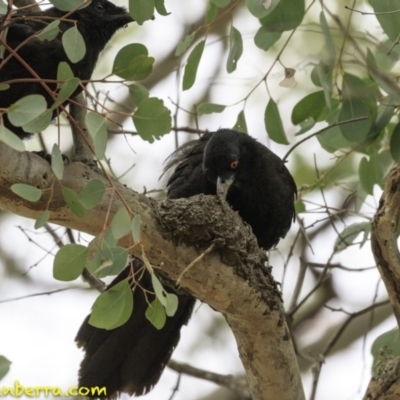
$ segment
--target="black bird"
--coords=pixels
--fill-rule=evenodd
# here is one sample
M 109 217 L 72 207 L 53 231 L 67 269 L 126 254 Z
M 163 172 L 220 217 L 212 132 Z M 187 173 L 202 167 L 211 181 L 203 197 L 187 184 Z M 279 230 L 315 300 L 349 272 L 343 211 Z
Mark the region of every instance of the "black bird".
M 6 37 L 6 50 L 0 62 L 0 83 L 5 83 L 16 80 L 37 79 L 33 81 L 17 82 L 10 83 L 10 89 L 0 91 L 0 108 L 7 108 L 21 98 L 31 94 L 39 94 L 45 97 L 49 109 L 54 102 L 50 94 L 20 59 L 10 54 L 9 48 L 16 49 L 18 56 L 43 80 L 56 80 L 59 62 L 68 62 L 74 75 L 84 82 L 90 79 L 100 53 L 117 30 L 134 21 L 125 8 L 119 7 L 106 0 L 94 0 L 86 7 L 69 14 L 54 7 L 38 12 L 27 12 L 19 11 L 12 15 L 11 21 L 8 25 L 0 19 L 0 27 L 8 29 Z M 61 38 L 63 32 L 76 25 L 84 40 L 86 47 L 86 52 L 82 60 L 75 63 L 71 62 L 65 53 Z M 53 40 L 40 40 L 35 35 L 56 19 L 60 19 L 58 36 Z M 9 121 L 6 113 L 2 115 L 4 125 L 22 139 L 32 136 L 20 127 L 15 127 Z M 56 93 L 57 85 L 53 82 L 44 82 L 52 93 Z M 79 85 L 70 98 L 79 94 L 84 89 Z M 57 116 L 59 109 L 54 109 L 53 118 Z
M 294 217 L 294 200 L 297 193 L 295 182 L 281 159 L 263 145 L 248 135 L 237 131 L 224 129 L 203 135 L 200 139 L 191 141 L 178 148 L 168 159 L 165 170 L 175 168 L 167 183 L 168 198 L 173 199 L 190 197 L 201 193 L 215 195 L 220 185 L 227 181 L 232 181 L 227 193 L 227 201 L 252 228 L 260 246 L 266 250 L 277 244 L 287 233 Z M 80 386 L 104 386 L 108 387 L 107 398 L 116 398 L 121 391 L 137 396 L 147 392 L 155 385 L 179 340 L 181 327 L 189 320 L 196 299 L 186 295 L 179 294 L 179 305 L 176 315 L 167 319 L 167 324 L 162 330 L 157 330 L 145 319 L 144 314 L 147 305 L 141 290 L 135 290 L 134 297 L 135 308 L 129 320 L 125 325 L 110 331 L 95 328 L 89 325 L 86 318 L 78 333 L 76 339 L 79 346 L 84 348 L 86 353 L 80 369 Z M 151 279 L 146 272 L 140 284 L 146 289 L 152 292 Z M 140 267 L 140 260 L 135 260 L 136 270 Z M 122 277 L 117 277 L 111 285 L 118 283 Z M 128 267 L 123 273 L 125 278 L 129 272 Z

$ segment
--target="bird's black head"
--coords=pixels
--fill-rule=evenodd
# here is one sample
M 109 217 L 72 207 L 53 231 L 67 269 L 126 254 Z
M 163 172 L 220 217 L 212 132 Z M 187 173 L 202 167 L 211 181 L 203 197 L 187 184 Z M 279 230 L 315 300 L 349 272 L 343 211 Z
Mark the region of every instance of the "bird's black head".
M 90 38 L 90 42 L 94 41 L 96 45 L 104 48 L 115 32 L 133 21 L 133 20 L 128 11 L 124 7 L 120 7 L 107 0 L 92 0 L 88 6 L 73 13 L 69 18 L 72 19 L 76 19 L 78 23 L 78 28 L 81 32 L 84 31 L 83 37 L 86 39 Z
M 251 153 L 252 141 L 254 140 L 244 133 L 232 130 L 224 129 L 216 132 L 212 135 L 207 144 L 204 151 L 203 162 L 203 170 L 208 180 L 216 185 L 217 187 L 229 180 L 233 181 L 233 186 L 238 185 L 238 177 L 244 166 L 248 167 L 250 161 L 249 154 Z

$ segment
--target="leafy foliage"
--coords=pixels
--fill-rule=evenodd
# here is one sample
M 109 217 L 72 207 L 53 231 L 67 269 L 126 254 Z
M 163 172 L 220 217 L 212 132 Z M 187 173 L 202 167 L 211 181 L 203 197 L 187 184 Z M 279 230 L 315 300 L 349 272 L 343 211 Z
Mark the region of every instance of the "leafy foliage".
M 128 320 L 133 310 L 134 305 L 132 291 L 130 287 L 129 280 L 125 279 L 103 293 L 98 297 L 93 305 L 92 312 L 89 321 L 90 324 L 99 328 L 111 330 L 123 325 Z
M 330 272 L 336 284 L 333 264 L 337 269 L 352 249 L 365 250 L 371 230 L 370 221 L 377 204 L 376 198 L 392 165 L 400 160 L 400 130 L 399 113 L 400 91 L 398 83 L 400 50 L 398 44 L 400 17 L 397 0 L 373 0 L 363 3 L 365 10 L 380 13 L 375 16 L 358 14 L 357 10 L 339 9 L 330 3 L 298 0 L 280 0 L 235 2 L 231 0 L 210 0 L 200 19 L 173 38 L 168 36 L 170 58 L 154 57 L 152 44 L 131 43 L 121 48 L 100 81 L 111 81 L 126 92 L 134 106 L 123 103 L 121 112 L 114 104 L 119 101 L 102 86 L 97 91 L 88 85 L 91 96 L 86 123 L 94 145 L 96 157 L 104 162 L 110 155 L 112 170 L 114 155 L 108 154 L 107 145 L 111 137 L 110 123 L 115 112 L 133 124 L 139 139 L 152 143 L 174 130 L 177 135 L 229 127 L 246 132 L 270 143 L 273 150 L 282 156 L 290 151 L 288 161 L 300 189 L 295 209 L 299 215 L 296 240 L 289 234 L 287 241 L 294 243 L 291 249 L 307 268 L 307 287 L 319 282 L 309 294 L 310 301 L 320 305 L 307 315 L 318 322 L 318 312 L 325 303 L 318 303 L 322 297 L 317 287 L 327 281 Z M 128 251 L 118 246 L 118 240 L 128 235 L 133 246 L 140 243 L 141 220 L 122 207 L 105 225 L 105 229 L 85 249 L 64 247 L 57 259 L 57 276 L 65 280 L 75 279 L 85 266 L 99 278 L 117 274 L 127 263 Z M 99 299 L 93 313 L 95 325 L 110 329 L 123 323 L 133 306 L 130 302 L 132 288 L 126 280 L 110 294 Z M 6 110 L 14 125 L 23 127 L 28 132 L 40 132 L 49 125 L 51 114 L 42 98 L 27 96 Z M 167 292 L 158 278 L 152 273 L 155 298 L 145 315 L 158 329 L 162 329 L 168 316 L 174 315 L 177 305 L 177 296 Z M 64 187 L 65 200 L 74 214 L 81 217 L 103 197 L 105 188 L 93 181 L 79 195 Z M 130 14 L 142 25 L 158 12 L 168 23 L 169 14 L 162 0 L 129 0 Z M 69 97 L 80 83 L 66 63 L 59 63 L 57 100 L 53 108 Z M 69 59 L 76 63 L 85 52 L 78 32 L 72 28 L 62 36 Z M 20 184 L 12 186 L 16 194 L 29 201 L 38 201 L 43 193 L 40 189 Z M 0 124 L 0 140 L 22 151 L 23 143 Z M 294 324 L 306 320 L 308 300 L 304 306 L 301 298 L 294 301 L 302 312 L 293 311 Z M 51 40 L 57 31 L 57 20 L 39 34 L 40 40 Z M 55 150 L 53 170 L 59 179 L 63 176 L 59 150 Z M 55 4 L 73 9 L 81 1 L 62 2 L 53 0 Z M 43 226 L 50 218 L 46 211 L 37 221 L 37 227 Z M 326 290 L 338 302 L 341 298 L 333 285 Z M 79 259 L 71 271 L 66 254 Z M 382 345 L 378 339 L 372 348 L 375 359 Z M 323 242 L 323 254 L 310 255 Z M 329 229 L 331 237 L 314 245 Z M 282 262 L 271 252 L 274 268 Z M 287 70 L 292 70 L 291 85 L 287 85 Z M 352 274 L 360 260 L 351 259 Z M 127 148 L 132 145 L 131 137 L 126 133 Z M 2 85 L 0 95 L 6 94 L 7 85 Z M 288 255 L 284 266 L 293 262 Z

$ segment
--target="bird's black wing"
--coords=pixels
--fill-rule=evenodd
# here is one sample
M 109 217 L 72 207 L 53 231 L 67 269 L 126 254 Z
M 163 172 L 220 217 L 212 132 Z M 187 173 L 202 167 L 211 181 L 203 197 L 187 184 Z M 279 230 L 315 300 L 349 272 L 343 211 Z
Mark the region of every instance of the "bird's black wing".
M 164 174 L 168 173 L 171 169 L 175 167 L 175 169 L 168 180 L 167 185 L 168 198 L 172 199 L 181 198 L 187 198 L 201 193 L 208 194 L 215 194 L 204 174 L 202 169 L 204 149 L 212 133 L 207 133 L 199 139 L 190 141 L 182 145 L 168 157 L 164 170 Z

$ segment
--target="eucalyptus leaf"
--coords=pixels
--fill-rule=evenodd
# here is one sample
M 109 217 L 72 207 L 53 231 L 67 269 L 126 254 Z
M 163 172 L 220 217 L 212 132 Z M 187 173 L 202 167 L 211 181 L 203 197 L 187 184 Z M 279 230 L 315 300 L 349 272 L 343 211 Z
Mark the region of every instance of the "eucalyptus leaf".
M 43 193 L 41 189 L 35 187 L 27 184 L 18 183 L 11 185 L 11 188 L 12 192 L 16 194 L 22 198 L 31 202 L 35 202 L 39 201 Z
M 204 50 L 205 44 L 205 40 L 203 40 L 197 44 L 190 54 L 186 65 L 184 70 L 183 83 L 183 90 L 187 90 L 191 88 L 195 82 L 198 68 Z
M 62 36 L 62 43 L 66 54 L 69 59 L 72 63 L 76 63 L 82 60 L 86 53 L 86 45 L 81 33 L 75 25 L 64 32 Z
M 99 296 L 94 303 L 92 308 L 92 312 L 89 319 L 89 323 L 97 328 L 111 330 L 123 325 L 128 320 L 132 313 L 134 305 L 133 298 L 133 294 L 129 284 L 129 279 L 125 279 L 108 289 Z
M 54 259 L 53 270 L 53 277 L 58 280 L 63 281 L 71 281 L 77 279 L 82 273 L 85 266 L 87 256 L 88 252 L 88 248 L 84 246 L 76 244 L 69 244 L 60 248 L 56 255 Z
M 267 105 L 264 116 L 264 121 L 266 130 L 270 138 L 277 143 L 282 144 L 290 144 L 287 138 L 284 130 L 283 125 L 277 105 L 271 98 Z

